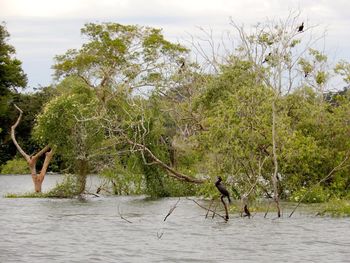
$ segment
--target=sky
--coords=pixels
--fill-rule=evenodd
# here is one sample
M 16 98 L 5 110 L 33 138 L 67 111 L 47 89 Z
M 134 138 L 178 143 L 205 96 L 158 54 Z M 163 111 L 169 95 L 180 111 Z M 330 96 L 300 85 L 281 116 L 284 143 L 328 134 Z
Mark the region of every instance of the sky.
M 326 31 L 325 49 L 332 62 L 342 58 L 350 62 L 350 17 L 348 13 L 350 9 L 350 1 L 344 0 L 214 0 L 110 0 L 0 0 L 0 21 L 4 21 L 11 36 L 9 42 L 16 50 L 16 57 L 22 61 L 24 70 L 28 77 L 30 89 L 48 85 L 52 83 L 52 72 L 51 67 L 54 63 L 54 57 L 63 53 L 69 49 L 80 47 L 84 40 L 80 33 L 80 29 L 87 23 L 113 22 L 125 24 L 135 24 L 162 28 L 166 39 L 187 45 L 190 37 L 200 35 L 200 28 L 213 31 L 219 39 L 225 31 L 233 31 L 230 21 L 230 16 L 236 23 L 250 26 L 268 19 L 276 19 L 285 18 L 291 10 L 301 11 L 301 20 L 313 25 L 318 25 L 321 30 Z

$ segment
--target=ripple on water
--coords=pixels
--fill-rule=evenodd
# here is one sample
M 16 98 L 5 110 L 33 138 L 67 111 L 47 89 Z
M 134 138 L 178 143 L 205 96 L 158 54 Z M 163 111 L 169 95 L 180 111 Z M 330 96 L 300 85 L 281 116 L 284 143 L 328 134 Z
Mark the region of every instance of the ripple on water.
M 300 213 L 296 212 L 292 218 L 273 219 L 273 215 L 269 214 L 270 218 L 265 219 L 263 214 L 257 214 L 251 219 L 232 216 L 226 224 L 220 217 L 204 219 L 205 212 L 189 200 L 182 199 L 171 215 L 163 222 L 169 210 L 179 198 L 171 198 L 151 201 L 141 197 L 112 197 L 92 198 L 84 202 L 78 200 L 42 199 L 6 199 L 0 196 L 0 262 L 153 262 L 304 262 L 347 262 L 350 257 L 350 218 L 330 218 L 314 217 L 304 211 Z M 13 178 L 0 176 L 0 194 L 15 188 L 17 183 L 20 189 L 31 189 L 31 179 L 25 186 L 20 177 Z M 132 222 L 128 224 L 121 216 Z

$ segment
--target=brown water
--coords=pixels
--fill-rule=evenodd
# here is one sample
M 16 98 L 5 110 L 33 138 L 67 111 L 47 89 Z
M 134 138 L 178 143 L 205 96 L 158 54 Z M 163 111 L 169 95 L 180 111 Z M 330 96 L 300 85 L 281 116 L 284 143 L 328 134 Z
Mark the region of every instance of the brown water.
M 227 224 L 221 218 L 205 219 L 205 212 L 191 201 L 182 198 L 177 207 L 164 223 L 163 219 L 171 207 L 177 202 L 178 198 L 170 198 L 151 201 L 142 196 L 134 197 L 109 197 L 89 198 L 85 201 L 74 199 L 63 200 L 59 199 L 14 199 L 2 198 L 6 192 L 24 192 L 33 190 L 30 176 L 7 176 L 1 175 L 0 180 L 0 262 L 150 262 L 350 262 L 350 218 L 316 217 L 304 210 L 297 211 L 292 218 L 275 219 L 273 214 L 269 214 L 268 218 L 264 218 L 262 214 L 257 214 L 250 219 L 233 215 Z M 51 175 L 46 178 L 44 184 L 45 190 L 54 185 L 58 177 Z M 94 178 L 87 184 L 93 189 L 98 179 Z M 131 222 L 129 223 L 121 218 L 120 214 Z

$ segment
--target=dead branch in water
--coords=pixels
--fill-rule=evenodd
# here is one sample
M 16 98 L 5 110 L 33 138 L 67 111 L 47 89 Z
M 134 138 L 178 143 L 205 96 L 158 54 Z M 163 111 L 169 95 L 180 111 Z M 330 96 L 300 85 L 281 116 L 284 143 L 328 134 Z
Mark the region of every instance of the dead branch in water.
M 84 194 L 91 195 L 95 197 L 100 197 L 100 194 L 99 196 L 96 192 L 96 194 L 88 191 L 84 191 Z
M 264 217 L 265 219 L 269 211 L 270 207 L 270 203 L 271 204 L 269 201 L 267 209 L 264 215 Z
M 161 239 L 164 233 L 164 232 L 159 233 L 158 231 L 157 233 L 157 238 L 160 239 Z
M 207 218 L 210 211 L 210 209 L 214 201 L 214 200 L 213 198 L 210 204 L 208 210 L 207 208 L 207 212 L 205 218 Z M 216 208 L 215 207 L 215 209 L 216 209 Z M 214 214 L 213 213 L 213 215 L 214 215 Z
M 129 223 L 133 223 L 124 217 L 123 216 L 121 213 L 119 204 L 118 207 L 118 213 L 121 219 L 122 219 Z
M 189 200 L 193 201 L 193 202 L 199 206 L 201 208 L 205 210 L 209 211 L 213 213 L 213 219 L 215 215 L 217 215 L 224 219 L 226 221 L 227 221 L 226 217 L 222 215 L 219 215 L 221 214 L 215 212 L 215 211 L 205 207 L 201 205 L 196 201 L 193 199 L 187 197 L 186 199 Z
M 165 215 L 164 221 L 166 221 L 166 220 L 172 213 L 176 208 L 178 203 L 179 203 L 180 199 L 181 198 L 179 198 L 175 205 L 173 205 L 166 216 Z

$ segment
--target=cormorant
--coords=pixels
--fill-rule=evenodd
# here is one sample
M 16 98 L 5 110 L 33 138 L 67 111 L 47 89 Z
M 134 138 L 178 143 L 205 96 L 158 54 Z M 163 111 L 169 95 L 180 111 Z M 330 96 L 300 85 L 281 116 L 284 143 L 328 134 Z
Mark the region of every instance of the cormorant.
M 251 214 L 248 208 L 247 204 L 245 204 L 244 209 L 245 215 L 243 216 L 248 216 L 249 219 L 251 215 Z
M 222 183 L 221 184 L 222 179 L 219 175 L 215 184 L 215 185 L 221 194 L 221 198 L 227 197 L 229 202 L 230 204 L 231 202 L 230 196 L 228 191 Z
M 181 64 L 180 68 L 183 69 L 185 66 L 185 61 L 182 61 Z
M 262 63 L 268 62 L 272 54 L 271 55 L 271 51 L 265 58 Z
M 298 28 L 298 32 L 302 32 L 304 28 L 304 22 L 302 22 L 302 23 Z
M 182 59 L 179 61 L 180 65 L 178 72 L 178 73 L 182 73 L 184 71 L 185 67 L 185 61 L 186 60 Z

